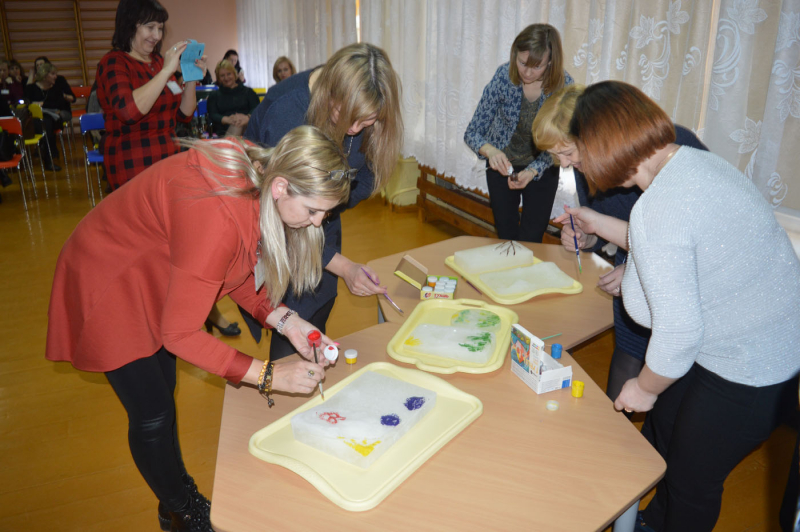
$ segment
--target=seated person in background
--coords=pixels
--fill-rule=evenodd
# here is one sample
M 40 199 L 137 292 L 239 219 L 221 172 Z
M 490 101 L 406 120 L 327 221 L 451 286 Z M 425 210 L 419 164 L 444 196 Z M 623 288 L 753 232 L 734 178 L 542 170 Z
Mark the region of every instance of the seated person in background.
M 9 76 L 14 82 L 23 83 L 22 74 L 22 70 L 23 70 L 21 65 L 18 61 L 14 60 L 10 60 L 9 63 L 10 67 L 9 68 Z
M 61 122 L 70 122 L 72 117 L 70 102 L 76 100 L 68 84 L 58 86 L 58 70 L 52 63 L 42 62 L 37 69 L 36 80 L 33 84 L 26 85 L 24 90 L 25 98 L 28 102 L 39 103 L 43 109 L 49 111 Z
M 57 67 L 56 69 L 56 79 L 54 85 L 64 96 L 64 98 L 68 103 L 67 108 L 70 112 L 69 119 L 64 120 L 71 120 L 71 108 L 70 104 L 75 102 L 75 96 L 68 82 L 64 76 L 58 74 Z M 29 75 L 27 83 L 29 85 L 35 83 L 36 72 L 40 66 L 46 63 L 48 64 L 52 64 L 46 56 L 40 56 L 35 59 L 34 66 Z
M 228 61 L 232 64 L 234 68 L 236 73 L 237 81 L 242 84 L 246 83 L 245 74 L 239 63 L 239 58 L 238 54 L 235 50 L 231 49 L 226 52 L 223 59 Z M 219 79 L 217 79 L 217 84 L 219 84 Z
M 275 61 L 273 69 L 273 78 L 277 84 L 278 83 L 287 78 L 295 74 L 296 70 L 292 62 L 285 56 L 281 56 Z
M 208 114 L 214 133 L 220 136 L 228 135 L 241 136 L 249 123 L 250 115 L 259 104 L 259 98 L 253 90 L 237 82 L 237 76 L 233 63 L 223 59 L 216 67 L 216 75 L 220 88 L 209 95 L 207 104 Z
M 60 167 L 54 164 L 53 160 L 59 157 L 55 134 L 55 130 L 59 128 L 63 122 L 71 119 L 71 111 L 63 109 L 69 106 L 61 92 L 55 88 L 55 81 L 57 74 L 54 66 L 49 63 L 44 63 L 38 69 L 36 83 L 25 86 L 24 93 L 26 102 L 41 105 L 43 112 L 42 126 L 47 145 L 39 149 L 44 166 L 47 170 L 59 171 Z
M 9 70 L 10 70 L 10 62 L 5 60 L 0 60 L 0 96 L 2 96 L 8 106 L 8 102 L 17 103 L 24 98 L 24 93 L 22 83 L 11 78 Z

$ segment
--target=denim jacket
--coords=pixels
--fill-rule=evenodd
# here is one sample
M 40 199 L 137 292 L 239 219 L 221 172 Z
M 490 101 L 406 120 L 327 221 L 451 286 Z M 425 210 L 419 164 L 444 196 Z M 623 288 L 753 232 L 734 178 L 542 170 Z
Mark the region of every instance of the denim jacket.
M 505 63 L 497 69 L 492 79 L 485 88 L 474 115 L 467 128 L 464 137 L 466 143 L 481 159 L 485 159 L 479 152 L 480 147 L 487 143 L 501 150 L 507 146 L 518 124 L 523 93 L 522 85 L 514 85 L 509 78 L 509 63 Z M 541 152 L 526 169 L 536 171 L 535 181 L 539 179 L 546 168 L 553 164 L 550 155 L 546 152 Z M 542 92 L 538 102 L 540 107 L 551 94 Z M 565 70 L 565 85 L 569 85 L 575 82 Z

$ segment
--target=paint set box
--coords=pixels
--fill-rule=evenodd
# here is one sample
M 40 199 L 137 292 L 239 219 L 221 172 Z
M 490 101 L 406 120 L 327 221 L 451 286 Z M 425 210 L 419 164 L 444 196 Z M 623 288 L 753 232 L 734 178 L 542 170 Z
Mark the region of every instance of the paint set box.
M 510 347 L 511 369 L 513 373 L 538 394 L 570 387 L 572 380 L 572 366 L 564 366 L 558 361 L 550 356 L 544 349 L 544 342 L 518 324 L 513 324 L 511 330 L 511 343 Z
M 405 255 L 398 264 L 393 273 L 410 284 L 420 291 L 420 300 L 448 299 L 454 299 L 454 295 L 457 284 L 458 277 L 452 276 L 441 276 L 429 275 L 428 268 L 417 261 L 409 255 Z
M 428 276 L 426 285 L 420 289 L 420 300 L 445 299 L 454 299 L 454 295 L 457 285 L 458 277 L 448 276 Z

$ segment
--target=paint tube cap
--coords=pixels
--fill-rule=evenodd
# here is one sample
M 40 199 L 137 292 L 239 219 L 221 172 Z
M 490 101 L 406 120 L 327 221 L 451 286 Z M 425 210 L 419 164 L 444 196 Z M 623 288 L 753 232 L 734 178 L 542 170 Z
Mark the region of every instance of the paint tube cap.
M 322 351 L 326 359 L 332 362 L 334 362 L 337 360 L 339 353 L 338 347 L 334 345 L 329 345 Z
M 557 343 L 551 345 L 551 357 L 554 359 L 560 359 L 562 354 L 562 345 Z
M 559 405 L 558 401 L 554 400 L 548 400 L 546 403 L 546 409 L 551 411 L 555 411 L 559 409 Z

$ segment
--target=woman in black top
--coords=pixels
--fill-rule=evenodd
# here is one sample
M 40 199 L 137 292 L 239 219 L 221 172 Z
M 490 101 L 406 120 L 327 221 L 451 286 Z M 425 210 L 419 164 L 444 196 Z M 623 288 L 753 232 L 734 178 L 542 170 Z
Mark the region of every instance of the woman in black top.
M 49 60 L 46 56 L 41 56 L 36 58 L 33 68 L 30 73 L 27 81 L 27 85 L 35 84 L 38 69 L 44 64 L 51 64 L 56 70 L 56 77 L 54 85 L 64 96 L 65 101 L 67 102 L 65 110 L 70 112 L 68 118 L 65 118 L 65 122 L 71 120 L 71 103 L 74 103 L 76 98 L 68 82 L 64 76 L 58 74 L 57 69 Z
M 252 89 L 238 83 L 235 68 L 231 62 L 224 60 L 216 66 L 216 74 L 219 90 L 211 93 L 208 98 L 208 115 L 215 133 L 220 136 L 228 135 L 241 136 L 249 122 L 250 115 L 259 104 L 259 98 Z
M 58 152 L 54 130 L 59 128 L 63 123 L 71 121 L 71 113 L 69 105 L 60 89 L 56 85 L 57 71 L 51 63 L 44 63 L 38 68 L 35 83 L 25 86 L 24 93 L 26 102 L 39 104 L 43 111 L 43 130 L 48 146 L 44 149 L 39 150 L 46 170 L 57 171 L 61 168 L 54 164 L 51 156 L 58 159 Z

